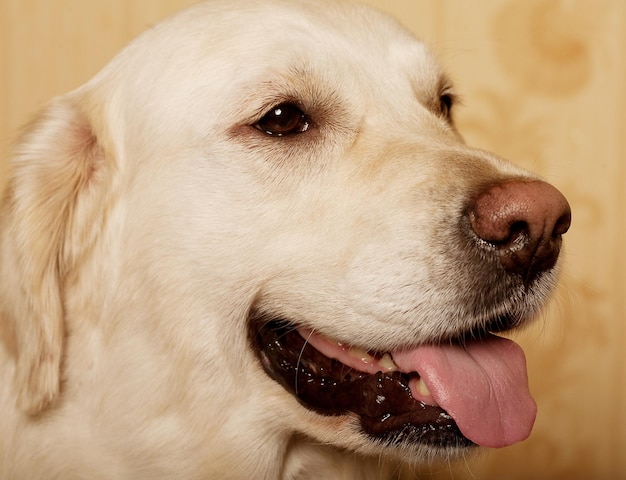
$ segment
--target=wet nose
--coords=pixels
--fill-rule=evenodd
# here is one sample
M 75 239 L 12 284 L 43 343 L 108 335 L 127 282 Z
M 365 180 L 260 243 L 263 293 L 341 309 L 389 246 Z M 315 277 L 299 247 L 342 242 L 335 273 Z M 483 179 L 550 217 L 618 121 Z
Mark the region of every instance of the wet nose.
M 569 229 L 571 221 L 571 211 L 567 200 L 556 188 L 542 181 L 521 179 L 508 181 L 489 186 L 478 195 L 471 204 L 468 212 L 471 227 L 478 237 L 497 252 L 501 264 L 508 273 L 520 275 L 527 282 L 554 266 L 557 261 L 562 241 L 562 236 Z

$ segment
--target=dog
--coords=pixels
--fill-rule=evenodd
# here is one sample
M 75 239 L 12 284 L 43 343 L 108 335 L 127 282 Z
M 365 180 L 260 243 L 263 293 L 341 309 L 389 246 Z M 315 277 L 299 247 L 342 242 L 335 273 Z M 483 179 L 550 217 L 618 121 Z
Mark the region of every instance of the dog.
M 392 478 L 425 462 L 457 458 L 480 447 L 502 447 L 524 440 L 531 431 L 537 407 L 529 392 L 524 354 L 517 344 L 496 334 L 527 325 L 547 301 L 558 277 L 560 243 L 572 220 L 569 205 L 559 190 L 489 152 L 467 146 L 454 126 L 453 111 L 457 96 L 450 81 L 424 45 L 387 16 L 360 4 L 311 0 L 211 0 L 188 9 L 143 33 L 87 84 L 52 101 L 25 130 L 16 145 L 0 217 L 0 409 L 0 479 L 345 479 Z

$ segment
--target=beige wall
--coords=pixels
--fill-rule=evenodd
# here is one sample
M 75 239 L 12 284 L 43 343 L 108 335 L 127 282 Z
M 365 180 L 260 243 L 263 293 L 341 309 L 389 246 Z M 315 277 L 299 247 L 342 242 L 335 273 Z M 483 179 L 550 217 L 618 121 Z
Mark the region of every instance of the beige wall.
M 432 45 L 454 78 L 465 102 L 458 112 L 459 127 L 471 144 L 492 149 L 540 173 L 569 196 L 573 209 L 573 228 L 567 236 L 563 284 L 552 307 L 539 324 L 521 336 L 529 359 L 531 383 L 540 408 L 535 431 L 527 442 L 511 448 L 490 452 L 455 469 L 454 479 L 603 479 L 626 478 L 626 239 L 626 2 L 619 0 L 368 0 L 372 4 L 393 13 Z M 72 89 L 88 79 L 133 36 L 166 15 L 195 1 L 181 0 L 0 0 L 0 151 L 6 160 L 9 142 L 19 127 L 49 97 Z M 432 470 L 437 478 L 453 478 L 446 468 Z

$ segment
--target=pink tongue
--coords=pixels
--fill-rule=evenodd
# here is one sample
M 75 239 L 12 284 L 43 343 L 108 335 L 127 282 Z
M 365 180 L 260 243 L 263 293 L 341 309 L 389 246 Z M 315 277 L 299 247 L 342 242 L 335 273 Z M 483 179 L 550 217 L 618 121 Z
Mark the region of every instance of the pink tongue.
M 505 338 L 491 336 L 485 340 L 467 343 L 464 347 L 456 345 L 429 346 L 393 353 L 394 362 L 405 372 L 418 372 L 436 402 L 451 415 L 464 435 L 478 445 L 489 447 L 503 447 L 526 439 L 530 433 L 536 416 L 536 405 L 529 391 L 524 352 L 517 344 Z

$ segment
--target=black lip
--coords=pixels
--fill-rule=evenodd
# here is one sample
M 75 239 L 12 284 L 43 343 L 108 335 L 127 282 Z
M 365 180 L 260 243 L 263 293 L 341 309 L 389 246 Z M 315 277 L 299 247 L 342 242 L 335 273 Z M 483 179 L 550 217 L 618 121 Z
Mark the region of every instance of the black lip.
M 411 377 L 407 373 L 396 372 L 369 374 L 356 371 L 336 360 L 328 358 L 309 345 L 289 322 L 278 320 L 264 321 L 251 319 L 250 332 L 251 341 L 266 373 L 297 398 L 302 405 L 320 414 L 330 416 L 353 414 L 357 415 L 362 429 L 367 435 L 391 445 L 410 443 L 417 443 L 439 447 L 465 447 L 474 446 L 473 442 L 464 437 L 451 417 L 441 408 L 424 404 L 412 397 L 408 384 Z

